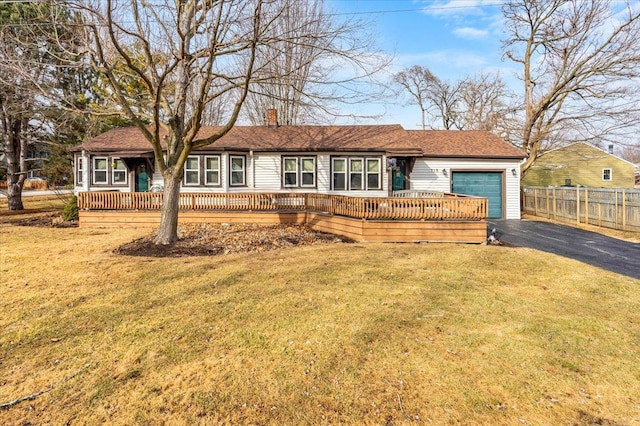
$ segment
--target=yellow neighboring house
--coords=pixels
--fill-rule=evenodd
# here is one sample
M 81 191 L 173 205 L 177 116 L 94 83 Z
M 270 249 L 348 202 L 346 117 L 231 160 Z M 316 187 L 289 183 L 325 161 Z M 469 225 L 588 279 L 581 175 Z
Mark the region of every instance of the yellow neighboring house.
M 612 188 L 634 188 L 634 164 L 591 145 L 584 143 L 575 143 L 564 147 L 549 151 L 539 157 L 523 176 L 521 182 L 521 186 L 577 186 Z

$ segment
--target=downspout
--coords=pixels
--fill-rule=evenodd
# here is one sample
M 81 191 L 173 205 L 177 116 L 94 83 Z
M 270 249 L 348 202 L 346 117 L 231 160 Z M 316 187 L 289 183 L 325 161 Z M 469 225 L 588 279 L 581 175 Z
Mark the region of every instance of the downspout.
M 82 150 L 81 154 L 83 162 L 83 181 L 82 190 L 86 192 L 90 192 L 90 185 L 91 167 L 92 167 L 90 159 L 90 155 L 87 155 L 86 151 Z
M 254 157 L 253 150 L 250 150 L 251 168 L 252 180 L 251 178 L 252 184 L 252 190 L 255 190 L 256 175 L 255 170 L 255 161 Z

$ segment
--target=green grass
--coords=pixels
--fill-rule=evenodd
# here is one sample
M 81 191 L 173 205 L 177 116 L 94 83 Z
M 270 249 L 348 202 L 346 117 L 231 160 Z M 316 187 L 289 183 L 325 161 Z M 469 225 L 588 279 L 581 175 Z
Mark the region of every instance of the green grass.
M 635 424 L 640 422 L 640 281 L 530 249 L 486 246 L 431 244 L 339 244 L 288 249 L 255 254 L 165 259 L 120 257 L 110 253 L 116 246 L 141 236 L 143 231 L 34 228 L 3 224 L 0 233 L 0 404 L 55 386 L 42 395 L 0 411 L 0 424 L 275 424 Z

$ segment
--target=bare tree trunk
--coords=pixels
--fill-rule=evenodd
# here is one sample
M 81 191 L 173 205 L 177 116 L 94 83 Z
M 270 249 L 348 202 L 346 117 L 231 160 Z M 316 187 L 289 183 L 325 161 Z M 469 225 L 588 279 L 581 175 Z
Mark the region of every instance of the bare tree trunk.
M 22 125 L 24 120 L 17 119 L 10 124 L 10 130 L 6 136 L 8 140 L 6 152 L 7 162 L 7 192 L 8 206 L 9 210 L 23 210 L 24 206 L 22 200 L 22 191 L 26 177 L 26 156 L 27 144 L 22 134 Z
M 178 240 L 177 230 L 180 193 L 181 174 L 177 173 L 173 173 L 173 169 L 167 169 L 164 174 L 164 184 L 163 203 L 161 213 L 161 220 L 157 235 L 154 243 L 165 245 L 172 244 Z

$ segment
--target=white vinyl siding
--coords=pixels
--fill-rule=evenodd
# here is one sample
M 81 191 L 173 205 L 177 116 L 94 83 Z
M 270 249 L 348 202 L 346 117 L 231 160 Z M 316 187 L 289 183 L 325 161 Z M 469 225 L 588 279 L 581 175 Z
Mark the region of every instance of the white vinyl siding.
M 504 177 L 503 199 L 505 219 L 520 219 L 520 162 L 516 160 L 505 160 L 493 159 L 483 160 L 445 159 L 439 159 L 417 158 L 410 176 L 410 189 L 442 192 L 446 193 L 451 191 L 451 171 L 501 171 Z M 511 170 L 516 170 L 515 176 Z

